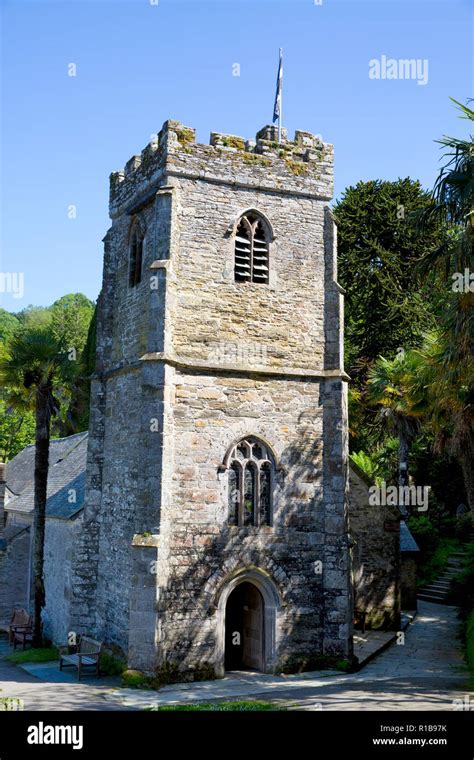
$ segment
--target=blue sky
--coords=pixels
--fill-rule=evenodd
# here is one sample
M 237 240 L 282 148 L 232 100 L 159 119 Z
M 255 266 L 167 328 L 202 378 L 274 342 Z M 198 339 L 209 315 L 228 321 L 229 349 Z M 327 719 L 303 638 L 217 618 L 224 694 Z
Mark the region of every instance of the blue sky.
M 210 130 L 253 137 L 260 127 L 271 122 L 279 46 L 284 50 L 283 122 L 292 138 L 295 128 L 314 132 L 335 145 L 336 196 L 357 180 L 417 178 L 430 189 L 439 169 L 440 149 L 433 141 L 443 134 L 467 135 L 467 123 L 458 119 L 449 97 L 464 101 L 473 94 L 473 14 L 471 0 L 323 0 L 321 5 L 311 0 L 191 0 L 128 0 L 2 0 L 2 94 L 1 165 L 2 219 L 0 272 L 24 272 L 24 298 L 0 292 L 0 306 L 15 312 L 29 304 L 47 305 L 68 292 L 83 292 L 95 300 L 100 288 L 102 272 L 102 239 L 108 227 L 108 175 L 141 150 L 168 117 L 196 128 L 198 142 L 208 142 Z M 428 59 L 428 83 L 422 86 L 415 80 L 369 79 L 369 61 L 380 57 Z M 69 63 L 76 63 L 77 76 L 67 76 Z M 68 206 L 76 205 L 76 219 L 68 218 Z M 240 63 L 240 77 L 233 76 L 233 63 Z

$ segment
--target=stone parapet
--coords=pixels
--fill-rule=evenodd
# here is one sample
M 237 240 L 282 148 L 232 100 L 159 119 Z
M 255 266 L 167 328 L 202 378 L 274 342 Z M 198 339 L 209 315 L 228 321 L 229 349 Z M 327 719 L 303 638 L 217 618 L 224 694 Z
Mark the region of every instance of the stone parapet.
M 139 204 L 146 202 L 148 195 L 158 188 L 164 176 L 178 175 L 238 186 L 271 190 L 282 190 L 287 193 L 314 197 L 328 201 L 333 195 L 333 146 L 324 142 L 317 136 L 305 131 L 297 130 L 292 141 L 288 140 L 286 130 L 282 130 L 282 141 L 278 143 L 276 127 L 266 125 L 257 133 L 255 141 L 231 134 L 212 132 L 209 145 L 196 143 L 195 130 L 176 121 L 168 120 L 141 153 L 130 158 L 123 169 L 112 173 L 110 177 L 110 214 L 112 219 L 124 212 L 133 213 Z

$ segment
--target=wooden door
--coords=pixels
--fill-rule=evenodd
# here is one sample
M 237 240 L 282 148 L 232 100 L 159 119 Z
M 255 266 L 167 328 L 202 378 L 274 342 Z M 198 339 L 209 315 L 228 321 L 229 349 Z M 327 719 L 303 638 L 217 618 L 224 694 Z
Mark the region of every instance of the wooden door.
M 263 614 L 263 600 L 261 595 L 257 588 L 250 584 L 246 584 L 247 588 L 243 601 L 243 645 L 242 662 L 244 666 L 260 670 L 263 670 L 264 655 L 263 648 L 263 627 L 264 623 Z

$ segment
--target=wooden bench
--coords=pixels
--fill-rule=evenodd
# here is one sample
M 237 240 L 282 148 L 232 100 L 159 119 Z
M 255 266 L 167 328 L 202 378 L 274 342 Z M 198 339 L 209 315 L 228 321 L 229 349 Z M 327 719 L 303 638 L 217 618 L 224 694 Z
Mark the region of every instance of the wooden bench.
M 354 626 L 360 629 L 364 634 L 366 630 L 366 611 L 359 609 L 354 609 Z
M 72 666 L 77 668 L 77 679 L 80 680 L 82 669 L 86 667 L 94 667 L 97 676 L 99 676 L 99 660 L 102 647 L 102 643 L 94 640 L 86 636 L 81 636 L 78 647 L 73 647 L 69 646 L 59 648 L 67 651 L 63 654 L 60 654 L 60 670 L 62 671 L 64 667 Z M 74 649 L 77 651 L 72 651 Z
M 31 624 L 31 618 L 29 614 L 25 609 L 21 608 L 14 608 L 11 620 L 9 627 L 9 644 L 13 643 L 15 629 L 21 629 L 27 627 Z
M 22 645 L 23 650 L 25 650 L 27 644 L 33 645 L 33 618 L 23 609 L 14 611 L 9 629 L 9 640 L 14 646 L 15 651 L 18 644 Z
M 16 650 L 17 645 L 20 644 L 22 645 L 22 649 L 25 650 L 27 644 L 33 645 L 33 640 L 34 636 L 33 631 L 33 625 L 23 627 L 23 629 L 17 628 L 14 633 L 14 649 Z

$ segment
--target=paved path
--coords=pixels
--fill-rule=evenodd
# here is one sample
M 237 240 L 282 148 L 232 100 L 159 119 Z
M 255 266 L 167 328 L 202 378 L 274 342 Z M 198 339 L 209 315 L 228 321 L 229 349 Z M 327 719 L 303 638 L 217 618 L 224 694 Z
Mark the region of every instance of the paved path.
M 453 699 L 462 699 L 468 693 L 468 674 L 464 665 L 457 636 L 458 622 L 455 608 L 421 601 L 417 618 L 405 633 L 405 645 L 393 645 L 357 673 L 348 675 L 327 672 L 309 673 L 284 677 L 248 673 L 232 674 L 223 679 L 193 684 L 171 685 L 157 692 L 127 689 L 113 689 L 108 685 L 94 683 L 89 679 L 77 684 L 72 681 L 59 683 L 38 680 L 30 673 L 0 658 L 0 696 L 21 697 L 26 710 L 118 710 L 142 709 L 146 706 L 223 699 L 262 699 L 288 703 L 294 708 L 308 710 L 453 710 Z
M 22 668 L 5 660 L 5 656 L 13 651 L 3 636 L 0 642 L 0 697 L 10 697 L 19 698 L 23 700 L 25 710 L 124 710 L 137 709 L 132 707 L 123 705 L 120 701 L 114 702 L 110 684 L 101 679 L 100 683 L 95 679 L 89 677 L 78 683 L 71 673 L 60 674 L 57 664 L 26 666 L 33 672 L 28 672 Z M 40 680 L 31 673 L 36 671 L 41 673 L 45 680 Z M 49 681 L 48 671 L 51 675 Z
M 250 698 L 282 701 L 296 709 L 311 710 L 453 710 L 453 699 L 462 699 L 469 692 L 468 685 L 469 675 L 465 667 L 457 634 L 459 625 L 455 607 L 420 602 L 417 619 L 405 632 L 405 643 L 401 645 L 394 644 L 369 663 L 358 673 L 348 675 L 321 673 L 309 673 L 284 677 L 267 676 L 259 674 L 242 674 L 237 678 L 228 677 L 221 680 L 167 687 L 154 694 L 122 689 L 121 696 L 124 704 L 143 707 L 153 705 L 220 699 Z

